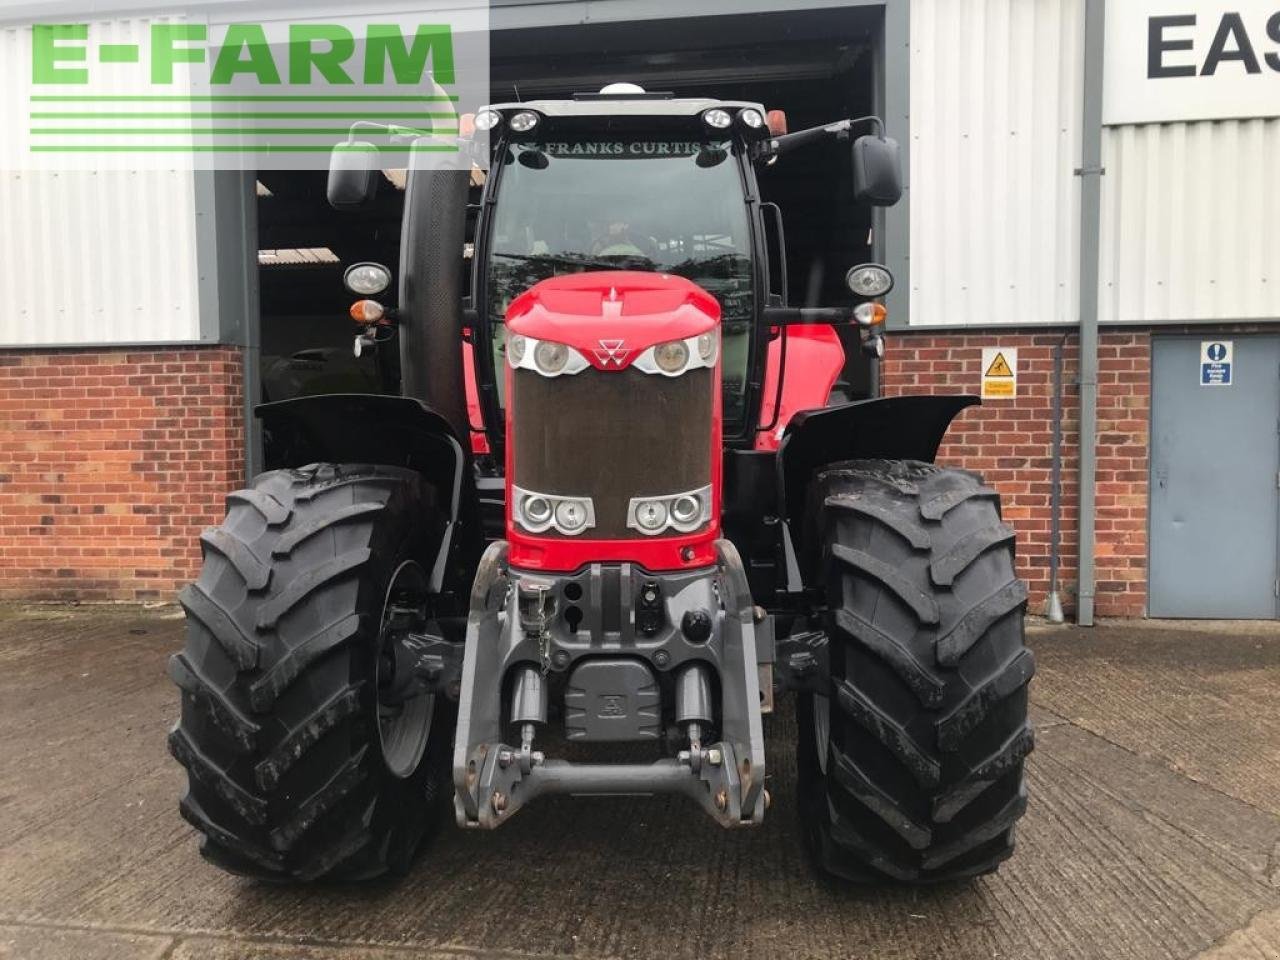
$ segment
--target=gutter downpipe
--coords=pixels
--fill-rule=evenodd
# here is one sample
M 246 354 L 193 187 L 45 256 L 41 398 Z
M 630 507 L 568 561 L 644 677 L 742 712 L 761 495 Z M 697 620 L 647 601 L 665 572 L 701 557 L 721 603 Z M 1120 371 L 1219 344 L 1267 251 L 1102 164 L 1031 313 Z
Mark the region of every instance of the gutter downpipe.
M 1045 606 L 1045 616 L 1051 623 L 1060 624 L 1065 621 L 1060 595 L 1061 499 L 1061 488 L 1063 404 L 1064 351 L 1066 341 L 1070 335 L 1067 331 L 1055 345 L 1053 352 L 1053 445 L 1051 471 L 1051 522 L 1049 572 L 1049 591 Z
M 1094 622 L 1095 578 L 1095 497 L 1098 361 L 1098 302 L 1102 153 L 1103 55 L 1105 31 L 1105 0 L 1085 0 L 1081 167 L 1074 172 L 1081 178 L 1081 194 L 1079 293 L 1079 362 L 1080 380 L 1078 558 L 1077 625 L 1092 626 Z

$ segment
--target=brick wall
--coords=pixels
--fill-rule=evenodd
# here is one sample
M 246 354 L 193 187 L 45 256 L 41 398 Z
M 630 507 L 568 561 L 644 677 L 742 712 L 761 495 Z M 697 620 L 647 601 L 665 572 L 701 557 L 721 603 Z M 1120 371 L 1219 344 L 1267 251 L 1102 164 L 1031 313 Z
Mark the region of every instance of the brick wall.
M 177 588 L 196 575 L 200 563 L 199 532 L 222 519 L 224 495 L 243 481 L 242 359 L 236 347 L 197 347 L 142 351 L 133 349 L 25 351 L 0 354 L 0 598 L 100 600 L 169 599 Z
M 1053 351 L 1063 334 L 930 334 L 913 332 L 890 335 L 881 374 L 884 395 L 919 393 L 980 393 L 982 346 L 1018 348 L 1018 396 L 1010 400 L 991 400 L 958 416 L 939 453 L 939 461 L 979 471 L 1002 493 L 1004 516 L 1018 532 L 1018 569 L 1031 590 L 1031 612 L 1042 613 L 1049 582 Z M 1148 435 L 1150 396 L 1150 337 L 1147 331 L 1102 332 L 1099 349 L 1095 609 L 1099 616 L 1142 616 L 1146 604 Z M 1074 609 L 1078 563 L 1078 339 L 1073 332 L 1064 342 L 1064 399 L 1060 571 L 1060 595 L 1066 608 Z

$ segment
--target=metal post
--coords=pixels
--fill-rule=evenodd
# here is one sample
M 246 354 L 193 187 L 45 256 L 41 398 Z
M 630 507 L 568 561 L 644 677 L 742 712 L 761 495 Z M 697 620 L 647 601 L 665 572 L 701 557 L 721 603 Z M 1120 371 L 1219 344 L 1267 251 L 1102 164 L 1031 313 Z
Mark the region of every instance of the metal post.
M 256 176 L 250 171 L 219 170 L 194 173 L 197 248 L 202 342 L 241 346 L 243 370 L 244 465 L 246 480 L 262 470 L 261 427 L 252 413 L 259 394 L 260 326 Z
M 1081 167 L 1076 173 L 1081 177 L 1080 266 L 1079 270 L 1080 332 L 1079 362 L 1080 382 L 1078 537 L 1079 542 L 1077 624 L 1091 627 L 1094 621 L 1095 545 L 1095 489 L 1097 410 L 1098 332 L 1098 290 L 1102 160 L 1101 155 L 1105 0 L 1085 0 L 1083 110 Z
M 880 67 L 875 103 L 886 125 L 887 134 L 900 143 L 904 192 L 898 203 L 890 208 L 876 208 L 873 212 L 873 255 L 891 270 L 895 278 L 894 288 L 884 301 L 890 313 L 886 322 L 887 329 L 907 329 L 910 309 L 910 209 L 911 201 L 910 34 L 910 0 L 888 0 L 884 7 L 883 48 L 879 56 Z M 880 386 L 876 383 L 873 395 L 878 395 Z
M 247 173 L 241 181 L 237 193 L 243 208 L 243 232 L 246 242 L 239 258 L 245 274 L 243 309 L 245 314 L 243 379 L 245 460 L 246 482 L 264 470 L 264 447 L 261 421 L 254 415 L 254 409 L 261 399 L 261 364 L 262 318 L 259 281 L 258 243 L 259 229 L 257 210 L 256 177 Z

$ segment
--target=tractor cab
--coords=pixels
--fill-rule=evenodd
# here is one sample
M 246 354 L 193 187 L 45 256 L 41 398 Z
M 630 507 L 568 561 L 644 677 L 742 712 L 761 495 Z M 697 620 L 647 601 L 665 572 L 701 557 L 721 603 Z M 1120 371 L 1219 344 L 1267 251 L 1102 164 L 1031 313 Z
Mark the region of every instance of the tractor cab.
M 753 371 L 761 308 L 767 295 L 768 264 L 752 159 L 769 133 L 760 105 L 657 97 L 621 100 L 604 93 L 595 98 L 496 105 L 477 115 L 478 125 L 492 125 L 493 157 L 476 252 L 475 307 L 486 352 L 482 369 L 501 371 L 506 339 L 505 314 L 513 300 L 536 283 L 555 276 L 601 270 L 645 271 L 678 276 L 693 282 L 720 301 L 723 344 L 722 383 L 726 435 L 744 436 L 752 403 Z M 502 377 L 482 378 L 496 389 L 485 397 L 489 416 L 503 403 Z
M 513 301 L 536 284 L 555 277 L 594 271 L 642 271 L 688 279 L 716 298 L 721 307 L 723 440 L 729 448 L 776 447 L 789 412 L 825 402 L 845 359 L 831 325 L 860 326 L 864 350 L 876 357 L 884 350 L 879 325 L 886 314 L 877 302 L 893 285 L 888 269 L 875 264 L 851 265 L 847 278 L 853 299 L 845 307 L 794 310 L 786 305 L 786 247 L 781 210 L 761 199 L 755 171 L 795 150 L 828 138 L 850 141 L 855 200 L 873 205 L 893 205 L 901 194 L 897 143 L 882 136 L 879 118 L 864 117 L 788 134 L 785 115 L 756 103 L 649 93 L 632 84 L 611 84 L 595 94 L 577 94 L 573 99 L 527 101 L 487 105 L 462 126 L 488 135 L 461 141 L 477 167 L 487 168 L 479 201 L 470 205 L 465 235 L 471 237 L 469 289 L 463 291 L 468 347 L 464 354 L 472 446 L 501 464 L 504 447 L 506 314 Z M 406 205 L 402 274 L 441 212 L 423 203 L 440 192 L 424 187 L 459 171 L 412 171 Z M 375 183 L 363 168 L 346 166 L 350 154 L 335 153 L 329 194 L 336 207 L 349 206 Z M 800 355 L 822 354 L 817 377 L 807 376 L 800 396 L 784 397 L 786 340 L 801 340 Z M 428 402 L 445 411 L 456 405 L 452 397 L 436 395 Z M 362 335 L 362 345 L 377 344 L 377 337 Z M 854 138 L 859 125 L 875 132 Z M 419 339 L 402 331 L 402 341 Z
M 605 270 L 647 271 L 689 279 L 714 297 L 721 305 L 723 437 L 728 445 L 751 447 L 761 426 L 770 342 L 777 347 L 782 327 L 802 318 L 785 313 L 786 247 L 777 207 L 761 202 L 756 166 L 773 163 L 792 147 L 813 141 L 815 131 L 787 135 L 785 115 L 753 102 L 674 97 L 623 83 L 571 99 L 494 104 L 477 113 L 475 126 L 490 133 L 490 168 L 477 230 L 472 296 L 477 325 L 479 400 L 486 425 L 500 422 L 505 399 L 501 372 L 506 340 L 505 313 L 514 299 L 540 281 L 566 274 Z M 897 201 L 896 143 L 868 136 L 855 141 L 860 196 L 883 204 Z M 884 295 L 891 281 L 883 268 L 877 268 L 868 283 L 865 269 L 859 276 L 861 298 Z M 818 137 L 849 137 L 850 121 L 816 131 Z M 857 323 L 851 310 L 831 312 L 826 320 Z

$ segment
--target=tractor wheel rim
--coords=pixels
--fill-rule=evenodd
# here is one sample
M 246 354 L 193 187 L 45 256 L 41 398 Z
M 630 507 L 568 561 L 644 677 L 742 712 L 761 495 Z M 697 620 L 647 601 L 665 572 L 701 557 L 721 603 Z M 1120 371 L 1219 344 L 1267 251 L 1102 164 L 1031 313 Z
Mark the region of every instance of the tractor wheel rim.
M 382 614 L 375 677 L 378 694 L 377 715 L 380 745 L 385 765 L 392 774 L 401 779 L 410 777 L 418 768 L 430 737 L 436 695 L 425 693 L 400 703 L 388 703 L 383 700 L 384 692 L 391 684 L 397 649 L 404 644 L 413 629 L 426 625 L 427 577 L 420 565 L 413 561 L 406 561 L 398 567 L 387 589 Z
M 830 699 L 825 696 L 814 694 L 812 698 L 815 741 L 815 748 L 820 770 L 825 775 L 827 771 L 830 737 Z

